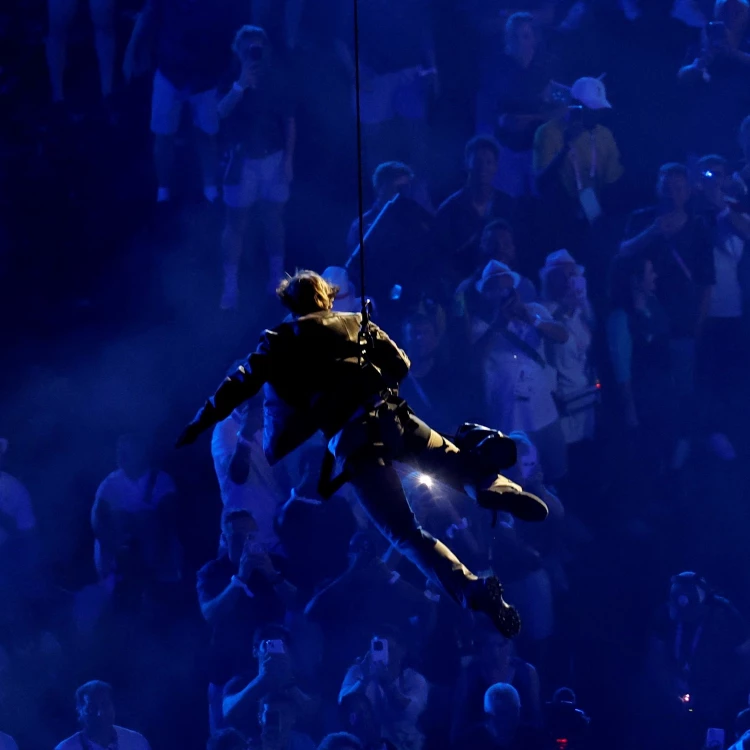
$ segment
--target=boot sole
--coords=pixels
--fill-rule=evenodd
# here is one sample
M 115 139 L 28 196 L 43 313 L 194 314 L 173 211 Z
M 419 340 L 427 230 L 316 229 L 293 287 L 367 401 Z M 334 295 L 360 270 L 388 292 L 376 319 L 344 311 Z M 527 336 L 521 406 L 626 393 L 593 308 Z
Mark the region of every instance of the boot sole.
M 546 504 L 538 497 L 530 493 L 524 492 L 519 493 L 510 491 L 501 493 L 486 490 L 478 493 L 477 498 L 477 503 L 481 508 L 492 511 L 509 513 L 519 520 L 530 522 L 543 522 L 548 516 L 549 510 Z
M 501 585 L 497 579 L 489 579 L 485 586 L 485 592 L 489 599 L 492 605 L 492 612 L 484 611 L 492 620 L 498 631 L 506 638 L 514 638 L 521 632 L 521 619 L 517 610 L 511 605 L 507 604 L 503 598 L 503 590 Z

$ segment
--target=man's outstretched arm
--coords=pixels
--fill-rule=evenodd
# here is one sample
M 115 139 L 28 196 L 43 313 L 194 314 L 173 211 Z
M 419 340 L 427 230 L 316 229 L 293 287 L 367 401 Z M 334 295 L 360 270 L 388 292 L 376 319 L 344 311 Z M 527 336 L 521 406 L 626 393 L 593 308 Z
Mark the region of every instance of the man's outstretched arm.
M 267 332 L 257 350 L 249 356 L 247 361 L 224 380 L 212 397 L 210 397 L 183 431 L 176 442 L 176 448 L 193 443 L 199 435 L 227 417 L 241 404 L 256 395 L 267 379 L 269 363 L 268 341 L 273 332 Z

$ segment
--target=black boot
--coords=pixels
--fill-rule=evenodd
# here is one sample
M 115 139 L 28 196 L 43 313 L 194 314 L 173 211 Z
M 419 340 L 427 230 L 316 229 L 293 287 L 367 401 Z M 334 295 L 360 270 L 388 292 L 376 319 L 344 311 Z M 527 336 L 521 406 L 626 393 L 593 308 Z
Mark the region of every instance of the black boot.
M 503 586 L 494 575 L 487 578 L 479 578 L 471 583 L 468 599 L 469 608 L 477 612 L 484 612 L 490 619 L 499 632 L 507 638 L 515 638 L 521 631 L 521 619 L 516 608 L 507 603 L 503 597 Z
M 472 610 L 482 612 L 490 618 L 498 631 L 506 638 L 512 638 L 518 635 L 521 629 L 521 619 L 516 609 L 511 605 L 507 604 L 503 598 L 503 589 L 502 585 L 497 577 L 490 577 L 477 579 L 470 584 L 470 589 L 467 599 L 469 606 Z

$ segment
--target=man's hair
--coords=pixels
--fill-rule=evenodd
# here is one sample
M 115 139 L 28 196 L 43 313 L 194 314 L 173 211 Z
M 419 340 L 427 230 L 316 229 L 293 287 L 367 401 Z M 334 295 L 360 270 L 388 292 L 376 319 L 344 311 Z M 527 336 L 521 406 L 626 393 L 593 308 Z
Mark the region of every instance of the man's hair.
M 234 750 L 238 747 L 244 748 L 247 747 L 247 738 L 237 730 L 233 728 L 226 728 L 217 731 L 208 739 L 207 750 Z
M 321 742 L 317 750 L 363 750 L 364 747 L 361 741 L 355 736 L 346 732 L 337 732 L 326 736 Z
M 386 184 L 400 177 L 407 176 L 410 180 L 414 179 L 414 173 L 410 167 L 403 162 L 395 161 L 380 163 L 374 171 L 372 178 L 373 190 L 378 191 Z
M 684 164 L 676 162 L 670 162 L 663 165 L 659 168 L 658 174 L 659 180 L 667 176 L 675 175 L 679 175 L 689 178 L 689 173 L 688 169 Z
M 232 51 L 237 55 L 239 51 L 239 45 L 246 39 L 254 37 L 261 38 L 266 45 L 270 45 L 270 40 L 265 30 L 259 26 L 249 25 L 243 25 L 236 33 L 232 45 Z
M 466 162 L 480 150 L 485 149 L 491 150 L 494 154 L 496 158 L 499 158 L 500 150 L 499 144 L 495 138 L 487 135 L 477 135 L 470 139 L 467 143 L 465 147 L 464 157 Z
M 339 287 L 332 285 L 316 272 L 308 270 L 299 270 L 292 276 L 288 276 L 281 282 L 276 293 L 281 302 L 292 314 L 299 317 L 317 312 L 329 310 L 335 298 L 339 291 Z
M 719 164 L 725 167 L 728 163 L 728 160 L 724 157 L 718 154 L 711 154 L 703 156 L 699 159 L 696 165 L 698 171 L 703 171 L 712 165 Z
M 76 691 L 75 695 L 76 707 L 80 709 L 84 706 L 87 697 L 96 692 L 102 691 L 108 693 L 110 699 L 112 698 L 113 690 L 110 684 L 99 680 L 92 680 L 80 686 Z
M 491 713 L 491 709 L 494 696 L 500 695 L 508 701 L 512 702 L 515 706 L 520 708 L 520 698 L 516 689 L 509 683 L 496 683 L 489 687 L 485 693 L 484 698 L 484 709 L 485 713 Z
M 284 626 L 277 623 L 272 623 L 256 627 L 253 636 L 253 647 L 258 648 L 262 642 L 268 640 L 282 640 L 287 644 L 291 644 L 291 632 Z
M 522 11 L 513 14 L 506 20 L 505 31 L 506 39 L 508 39 L 511 34 L 515 34 L 522 25 L 534 23 L 534 17 L 531 13 Z

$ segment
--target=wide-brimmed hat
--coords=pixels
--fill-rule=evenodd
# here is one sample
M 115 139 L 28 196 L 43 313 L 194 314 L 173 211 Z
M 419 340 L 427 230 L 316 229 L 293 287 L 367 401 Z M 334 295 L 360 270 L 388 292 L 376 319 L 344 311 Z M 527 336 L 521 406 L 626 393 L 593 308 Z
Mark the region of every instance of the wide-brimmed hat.
M 587 108 L 592 110 L 611 109 L 612 107 L 606 96 L 606 88 L 601 78 L 583 77 L 576 80 L 571 88 L 571 96 Z
M 568 265 L 574 265 L 581 276 L 585 273 L 585 267 L 577 263 L 567 249 L 561 249 L 548 255 L 545 261 L 545 264 L 540 271 L 540 277 L 544 276 L 552 270 Z
M 494 259 L 489 261 L 483 270 L 481 279 L 477 281 L 475 286 L 478 292 L 482 293 L 486 285 L 490 280 L 506 276 L 512 277 L 514 287 L 518 287 L 520 283 L 521 279 L 520 275 L 512 271 L 507 264 Z

